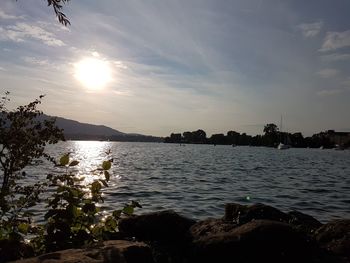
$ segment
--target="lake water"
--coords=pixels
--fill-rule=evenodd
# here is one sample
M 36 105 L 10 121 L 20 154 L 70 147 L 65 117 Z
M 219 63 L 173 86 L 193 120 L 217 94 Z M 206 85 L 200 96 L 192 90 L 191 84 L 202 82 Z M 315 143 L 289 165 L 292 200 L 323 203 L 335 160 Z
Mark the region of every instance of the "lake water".
M 104 189 L 105 202 L 102 207 L 106 210 L 111 210 L 119 208 L 130 200 L 138 200 L 144 207 L 137 212 L 141 213 L 166 209 L 173 209 L 182 214 L 197 219 L 209 217 L 223 217 L 225 203 L 234 202 L 245 204 L 251 204 L 259 202 L 274 206 L 284 211 L 295 209 L 309 214 L 322 221 L 339 218 L 350 217 L 350 151 L 343 151 L 312 149 L 298 149 L 280 150 L 262 147 L 241 147 L 202 145 L 186 145 L 155 143 L 97 142 L 75 141 L 62 142 L 48 149 L 51 154 L 58 157 L 63 153 L 70 152 L 75 159 L 81 161 L 78 167 L 80 175 L 85 175 L 87 182 L 92 181 L 91 171 L 107 158 L 105 152 L 110 148 L 114 162 L 111 170 L 112 174 L 108 189 Z M 49 164 L 40 164 L 27 169 L 32 181 L 45 178 L 47 173 L 54 170 Z M 44 205 L 39 210 L 45 210 Z

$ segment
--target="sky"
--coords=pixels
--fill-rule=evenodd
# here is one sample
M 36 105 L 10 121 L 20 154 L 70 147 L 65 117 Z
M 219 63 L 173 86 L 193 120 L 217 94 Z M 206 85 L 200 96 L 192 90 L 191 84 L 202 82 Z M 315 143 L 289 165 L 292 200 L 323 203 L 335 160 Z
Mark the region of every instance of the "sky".
M 350 131 L 350 15 L 350 0 L 310 0 L 306 1 L 284 0 L 106 0 L 72 0 L 62 9 L 72 23 L 67 28 L 59 24 L 52 9 L 48 7 L 46 0 L 0 0 L 0 92 L 11 91 L 11 107 L 29 102 L 42 94 L 46 94 L 41 109 L 47 114 L 94 124 L 103 124 L 123 132 L 162 136 L 167 136 L 171 133 L 204 129 L 208 135 L 233 130 L 250 134 L 261 134 L 266 123 L 279 123 L 283 116 L 283 131 L 298 132 L 309 135 L 330 129 L 341 131 Z M 79 78 L 80 65 L 87 65 L 87 61 L 97 61 L 92 69 L 85 70 Z M 88 86 L 102 73 L 102 82 L 95 87 Z

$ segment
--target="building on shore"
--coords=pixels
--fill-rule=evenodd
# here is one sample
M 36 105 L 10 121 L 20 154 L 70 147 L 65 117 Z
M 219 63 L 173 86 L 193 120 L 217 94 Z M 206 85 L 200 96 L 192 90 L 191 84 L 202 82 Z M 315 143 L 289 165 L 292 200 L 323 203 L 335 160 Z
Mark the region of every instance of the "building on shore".
M 346 145 L 350 145 L 350 132 L 337 132 L 333 130 L 328 130 L 327 133 L 328 139 L 329 137 L 330 142 L 334 143 L 336 145 L 342 146 Z

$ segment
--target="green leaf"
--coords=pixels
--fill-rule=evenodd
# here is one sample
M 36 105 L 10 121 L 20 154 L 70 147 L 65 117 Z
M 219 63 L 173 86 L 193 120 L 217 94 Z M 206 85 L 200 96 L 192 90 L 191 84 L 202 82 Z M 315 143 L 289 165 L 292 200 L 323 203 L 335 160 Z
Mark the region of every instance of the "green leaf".
M 119 219 L 121 215 L 122 211 L 120 210 L 115 210 L 115 212 L 114 210 L 112 214 L 115 219 Z
M 91 190 L 93 194 L 96 193 L 98 193 L 99 192 L 101 188 L 101 184 L 97 181 L 94 181 L 91 186 Z
M 69 162 L 69 154 L 64 154 L 60 159 L 60 165 L 63 166 L 67 165 Z
M 75 166 L 79 164 L 79 161 L 73 160 L 75 161 L 73 161 L 68 165 L 71 166 Z
M 18 231 L 21 233 L 26 235 L 28 233 L 29 225 L 28 223 L 20 223 L 18 226 Z
M 102 164 L 103 171 L 104 170 L 109 170 L 111 167 L 111 162 L 109 161 L 104 161 Z
M 131 201 L 131 205 L 134 207 L 142 208 L 141 204 L 139 202 L 135 201 Z
M 105 178 L 107 182 L 110 180 L 110 173 L 109 172 L 105 170 L 104 172 Z
M 108 185 L 106 181 L 104 180 L 98 180 L 106 187 L 108 187 Z
M 123 213 L 125 213 L 127 215 L 132 215 L 134 211 L 134 207 L 130 205 L 128 205 L 123 208 Z

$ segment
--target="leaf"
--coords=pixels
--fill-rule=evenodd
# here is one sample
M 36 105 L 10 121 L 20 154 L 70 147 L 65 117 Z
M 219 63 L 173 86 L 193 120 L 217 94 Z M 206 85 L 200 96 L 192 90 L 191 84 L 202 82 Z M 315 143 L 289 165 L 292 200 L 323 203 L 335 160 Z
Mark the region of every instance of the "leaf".
M 123 208 L 123 213 L 127 214 L 128 215 L 132 215 L 134 211 L 134 207 L 130 205 L 128 205 Z
M 110 180 L 110 175 L 108 171 L 104 171 L 105 178 L 107 182 Z
M 79 161 L 73 160 L 75 161 L 73 161 L 68 165 L 71 166 L 75 166 L 79 164 Z
M 119 219 L 121 215 L 122 211 L 120 210 L 115 210 L 115 212 L 114 210 L 112 214 L 115 219 Z
M 102 164 L 103 171 L 104 170 L 109 170 L 111 167 L 111 162 L 109 161 L 104 161 Z
M 97 193 L 100 191 L 101 187 L 101 185 L 98 181 L 94 181 L 91 186 L 91 190 L 92 194 Z
M 18 231 L 21 233 L 26 235 L 28 233 L 29 225 L 28 223 L 20 223 L 18 226 Z
M 142 208 L 141 204 L 139 202 L 135 201 L 131 201 L 131 205 L 134 207 Z
M 106 187 L 108 187 L 108 185 L 106 181 L 104 180 L 98 180 Z
M 69 154 L 64 154 L 60 159 L 60 165 L 63 166 L 67 165 L 69 162 Z

